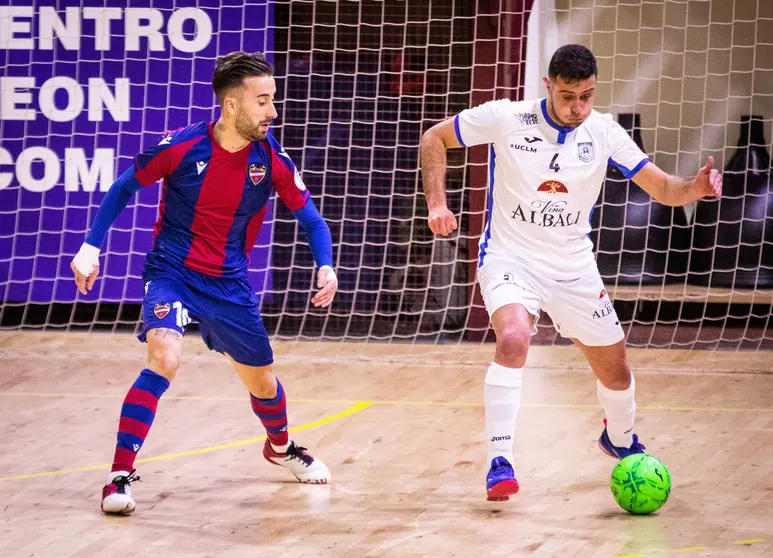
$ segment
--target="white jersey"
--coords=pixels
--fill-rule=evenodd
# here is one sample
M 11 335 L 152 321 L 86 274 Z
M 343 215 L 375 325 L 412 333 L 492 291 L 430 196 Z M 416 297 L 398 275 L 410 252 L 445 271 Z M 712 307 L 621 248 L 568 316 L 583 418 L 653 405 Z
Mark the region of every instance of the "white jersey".
M 557 280 L 573 279 L 584 274 L 590 265 L 595 267 L 592 243 L 588 235 L 591 229 L 590 216 L 604 180 L 608 164 L 616 166 L 630 180 L 649 160 L 621 126 L 609 116 L 594 111 L 578 128 L 565 128 L 555 123 L 547 113 L 546 100 L 513 102 L 507 99 L 489 102 L 463 111 L 455 117 L 456 136 L 463 147 L 490 143 L 488 225 L 479 242 L 479 267 L 490 256 L 522 260 L 535 272 Z

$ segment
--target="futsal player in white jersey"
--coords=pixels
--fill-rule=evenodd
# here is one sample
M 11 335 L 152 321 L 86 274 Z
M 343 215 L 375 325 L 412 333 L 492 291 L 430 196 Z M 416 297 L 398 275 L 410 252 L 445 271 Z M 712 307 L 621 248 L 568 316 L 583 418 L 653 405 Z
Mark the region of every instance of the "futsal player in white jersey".
M 597 394 L 606 416 L 598 447 L 617 459 L 645 450 L 633 432 L 635 412 L 635 383 L 627 361 L 624 334 L 598 272 L 590 239 L 590 214 L 602 186 L 608 165 L 615 166 L 663 205 L 680 206 L 708 196 L 721 196 L 722 180 L 710 157 L 695 177 L 685 179 L 669 175 L 653 164 L 612 117 L 592 110 L 598 73 L 594 55 L 581 45 L 565 45 L 553 54 L 546 79 L 547 95 L 545 99 L 517 102 L 504 99 L 481 104 L 434 126 L 423 135 L 421 146 L 423 185 L 429 209 L 429 229 L 445 237 L 457 228 L 457 219 L 447 206 L 445 192 L 446 149 L 486 144 L 490 146 L 490 188 L 487 227 L 479 242 L 478 281 L 496 336 L 495 356 L 485 376 L 484 397 L 488 443 L 487 499 L 506 500 L 520 488 L 514 474 L 513 439 L 521 396 L 522 370 L 541 309 L 548 312 L 559 334 L 573 340 L 582 350 L 597 378 Z

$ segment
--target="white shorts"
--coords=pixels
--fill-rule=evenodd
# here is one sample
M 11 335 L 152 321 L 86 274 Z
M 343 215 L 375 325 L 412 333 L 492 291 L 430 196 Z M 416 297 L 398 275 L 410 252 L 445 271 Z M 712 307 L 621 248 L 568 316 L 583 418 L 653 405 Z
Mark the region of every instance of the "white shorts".
M 522 304 L 532 316 L 531 333 L 536 334 L 536 326 L 541 310 L 545 310 L 551 318 L 558 333 L 564 337 L 575 339 L 588 346 L 610 346 L 622 340 L 625 336 L 611 301 L 607 294 L 596 265 L 579 279 L 559 281 L 536 275 L 529 270 L 527 263 L 494 258 L 488 255 L 483 266 L 478 269 L 478 279 L 489 318 L 498 309 L 508 304 Z

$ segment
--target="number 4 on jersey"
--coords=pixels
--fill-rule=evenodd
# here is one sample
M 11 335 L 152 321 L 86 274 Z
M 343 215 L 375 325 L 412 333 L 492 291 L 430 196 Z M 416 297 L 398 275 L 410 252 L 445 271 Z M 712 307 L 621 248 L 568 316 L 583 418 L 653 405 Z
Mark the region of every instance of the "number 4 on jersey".
M 558 156 L 557 152 L 553 157 L 548 167 L 556 172 L 560 171 L 560 167 L 556 162 Z

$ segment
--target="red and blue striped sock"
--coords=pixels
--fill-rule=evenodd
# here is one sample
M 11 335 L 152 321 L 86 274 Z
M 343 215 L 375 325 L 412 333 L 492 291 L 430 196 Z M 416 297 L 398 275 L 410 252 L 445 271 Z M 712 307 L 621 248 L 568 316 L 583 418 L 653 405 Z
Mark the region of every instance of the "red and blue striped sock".
M 254 412 L 258 417 L 266 430 L 269 441 L 274 447 L 283 447 L 289 445 L 289 439 L 287 430 L 288 424 L 286 410 L 286 400 L 284 391 L 282 386 L 277 378 L 277 395 L 272 399 L 260 399 L 250 394 L 252 408 Z
M 169 381 L 165 378 L 148 369 L 144 369 L 127 393 L 122 406 L 112 471 L 132 471 L 137 453 L 142 446 L 154 419 L 159 399 L 169 386 Z

